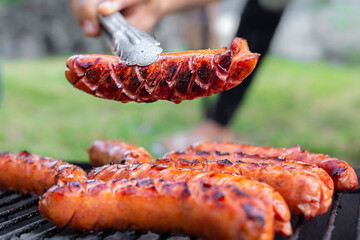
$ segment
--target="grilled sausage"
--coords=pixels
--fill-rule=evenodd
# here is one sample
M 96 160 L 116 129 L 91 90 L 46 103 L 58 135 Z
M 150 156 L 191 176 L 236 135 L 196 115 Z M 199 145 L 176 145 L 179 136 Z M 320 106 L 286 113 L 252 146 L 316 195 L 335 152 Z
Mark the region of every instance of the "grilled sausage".
M 249 155 L 256 155 L 259 157 L 266 159 L 295 160 L 309 164 L 313 164 L 325 170 L 330 175 L 334 182 L 335 190 L 340 192 L 347 191 L 353 191 L 358 185 L 358 181 L 357 176 L 353 168 L 347 163 L 345 161 L 330 157 L 329 155 L 323 154 L 310 153 L 307 151 L 302 151 L 298 145 L 288 149 L 284 148 L 261 147 L 257 147 L 249 145 L 243 145 L 227 142 L 222 143 L 208 142 L 204 142 L 192 147 L 197 150 L 218 150 L 218 151 L 235 153 L 246 156 Z
M 149 178 L 144 178 L 135 180 L 109 181 L 96 181 L 70 182 L 60 186 L 52 186 L 39 202 L 39 210 L 42 215 L 52 221 L 57 227 L 62 228 L 66 226 L 74 229 L 88 231 L 93 230 L 97 231 L 108 229 L 126 230 L 127 229 L 144 232 L 149 230 L 159 233 L 164 233 L 168 232 L 189 234 L 191 236 L 209 239 L 259 239 L 264 240 L 273 238 L 273 218 L 271 214 L 272 210 L 264 205 L 262 201 L 245 193 L 231 185 L 221 186 L 200 182 L 169 181 L 158 179 L 154 181 Z
M 283 156 L 288 159 L 292 159 L 298 161 L 310 164 L 314 164 L 319 167 L 323 169 L 330 175 L 334 182 L 335 190 L 339 192 L 350 192 L 356 189 L 358 185 L 358 181 L 356 173 L 354 169 L 346 162 L 337 158 L 333 158 L 328 155 L 324 154 L 310 153 L 306 150 L 295 152 Z
M 100 140 L 96 140 L 98 141 L 94 141 L 88 151 L 90 162 L 92 166 L 97 167 L 105 165 L 110 163 L 133 164 L 138 163 L 138 159 L 142 159 L 142 163 L 146 163 L 155 162 L 151 156 L 144 148 L 140 147 L 120 141 Z
M 211 184 L 224 185 L 232 185 L 249 195 L 256 196 L 265 202 L 266 205 L 272 206 L 275 216 L 275 232 L 285 235 L 291 235 L 292 231 L 290 221 L 290 212 L 282 196 L 269 185 L 252 180 L 242 176 L 236 176 L 224 173 L 207 172 L 189 169 L 182 169 L 161 165 L 150 164 L 144 163 L 145 164 L 123 165 L 113 164 L 93 169 L 88 175 L 89 179 L 104 180 L 104 181 L 111 180 L 131 179 L 134 178 L 149 177 L 154 180 L 159 179 L 182 181 L 188 182 L 195 181 L 203 181 Z
M 308 219 L 322 214 L 326 212 L 331 204 L 334 188 L 332 180 L 325 171 L 313 165 L 295 162 L 279 160 L 265 160 L 261 158 L 247 158 L 239 156 L 234 156 L 227 152 L 211 151 L 197 151 L 191 149 L 181 152 L 172 152 L 165 155 L 166 159 L 157 161 L 157 164 L 165 164 L 181 168 L 185 168 L 200 169 L 208 171 L 220 171 L 244 176 L 266 183 L 270 185 L 283 196 L 290 209 L 291 213 L 297 215 L 301 215 Z
M 6 190 L 13 189 L 24 194 L 30 193 L 40 195 L 46 192 L 46 190 L 54 185 L 66 182 L 75 181 L 81 181 L 87 179 L 87 174 L 80 168 L 74 165 L 63 162 L 59 160 L 55 160 L 48 157 L 39 156 L 26 151 L 23 151 L 16 154 L 7 152 L 0 154 L 0 168 L 2 172 L 0 175 L 0 190 Z
M 134 101 L 139 102 L 153 102 L 159 100 L 167 100 L 175 103 L 179 103 L 184 100 L 191 100 L 199 97 L 208 96 L 227 90 L 241 83 L 252 71 L 255 68 L 259 55 L 250 52 L 246 41 L 239 38 L 235 38 L 231 45 L 230 50 L 223 49 L 217 50 L 205 50 L 189 51 L 174 53 L 163 53 L 153 64 L 144 67 L 136 66 L 128 66 L 116 56 L 90 54 L 92 55 L 76 55 L 69 58 L 66 63 L 67 69 L 65 73 L 69 82 L 77 88 L 96 97 L 124 102 Z

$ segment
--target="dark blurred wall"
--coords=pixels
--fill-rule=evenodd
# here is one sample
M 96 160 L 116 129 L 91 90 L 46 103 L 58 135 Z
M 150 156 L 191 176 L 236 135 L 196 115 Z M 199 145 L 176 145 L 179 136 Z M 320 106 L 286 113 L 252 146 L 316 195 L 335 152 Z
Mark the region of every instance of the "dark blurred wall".
M 55 0 L 51 1 L 37 0 L 23 0 L 16 3 L 2 5 L 0 1 L 0 56 L 6 59 L 19 58 L 32 58 L 55 54 L 82 53 L 103 53 L 107 52 L 103 39 L 96 39 L 85 36 L 80 28 L 71 12 L 68 0 Z M 158 25 L 154 31 L 154 35 L 160 40 L 165 51 L 177 51 L 189 48 L 202 48 L 202 39 L 199 39 L 203 25 L 200 14 L 201 10 L 193 10 L 185 13 L 174 14 L 165 18 Z M 186 38 L 190 34 L 190 39 Z
M 87 37 L 83 34 L 82 30 L 76 22 L 70 10 L 68 0 L 45 1 L 43 0 L 26 0 L 19 3 L 0 6 L 0 55 L 6 59 L 22 57 L 38 57 L 50 54 L 65 54 L 71 52 L 102 52 L 106 51 L 103 42 L 96 39 L 92 39 Z
M 360 28 L 358 24 L 360 20 L 360 0 L 291 0 L 283 17 L 272 44 L 271 53 L 275 55 L 296 59 L 307 60 L 324 59 L 337 62 L 360 60 Z M 71 13 L 68 0 L 7 0 L 6 6 L 0 1 L 0 57 L 7 59 L 23 57 L 31 58 L 54 54 L 85 53 L 106 53 L 103 39 L 94 39 L 85 36 Z M 177 51 L 187 49 L 195 49 L 209 46 L 215 48 L 229 45 L 234 35 L 239 22 L 242 7 L 246 0 L 223 0 L 216 4 L 208 7 L 207 11 L 210 24 L 204 24 L 204 9 L 191 11 L 169 15 L 162 19 L 154 31 L 154 35 L 160 41 L 164 51 Z M 207 35 L 203 30 L 208 27 L 210 31 Z M 204 41 L 203 36 L 211 37 Z

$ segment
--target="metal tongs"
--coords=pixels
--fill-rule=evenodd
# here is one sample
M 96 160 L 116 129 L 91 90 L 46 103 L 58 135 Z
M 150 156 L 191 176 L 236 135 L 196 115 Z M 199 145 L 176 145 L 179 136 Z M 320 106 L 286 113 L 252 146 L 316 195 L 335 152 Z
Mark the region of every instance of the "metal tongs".
M 125 60 L 127 65 L 133 65 L 146 66 L 156 61 L 163 49 L 159 47 L 160 43 L 147 33 L 129 24 L 121 14 L 118 12 L 108 16 L 98 15 L 101 24 L 106 38 L 112 49 L 113 54 L 119 56 L 121 60 Z

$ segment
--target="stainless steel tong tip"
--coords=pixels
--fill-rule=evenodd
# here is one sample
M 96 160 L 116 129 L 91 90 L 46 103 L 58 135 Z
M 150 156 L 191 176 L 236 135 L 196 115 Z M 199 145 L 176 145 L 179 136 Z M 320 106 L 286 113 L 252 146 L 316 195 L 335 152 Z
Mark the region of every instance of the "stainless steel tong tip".
M 108 16 L 97 15 L 99 19 L 109 43 L 112 47 L 113 54 L 119 56 L 121 60 L 125 60 L 127 65 L 133 65 L 146 66 L 156 61 L 163 49 L 159 47 L 160 43 L 149 34 L 129 24 L 121 14 L 118 12 Z

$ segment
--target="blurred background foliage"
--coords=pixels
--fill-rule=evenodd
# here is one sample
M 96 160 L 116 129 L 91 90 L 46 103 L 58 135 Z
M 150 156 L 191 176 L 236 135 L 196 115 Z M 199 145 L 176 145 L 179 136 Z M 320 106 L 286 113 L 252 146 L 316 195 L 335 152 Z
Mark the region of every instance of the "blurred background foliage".
M 0 3 L 0 4 L 5 6 L 6 5 L 15 5 L 23 2 L 25 0 L 1 0 Z
M 0 152 L 7 151 L 16 152 L 25 149 L 36 153 L 70 161 L 87 161 L 85 149 L 96 139 L 121 139 L 143 146 L 156 156 L 160 156 L 163 151 L 161 143 L 165 138 L 179 131 L 189 130 L 203 118 L 203 101 L 212 101 L 216 96 L 204 100 L 186 101 L 178 105 L 166 102 L 158 102 L 150 104 L 120 103 L 94 98 L 75 89 L 66 81 L 64 74 L 65 62 L 68 56 L 78 53 L 106 53 L 102 39 L 92 39 L 85 37 L 70 12 L 67 0 L 48 1 L 36 0 L 20 1 L 0 0 L 0 70 L 2 102 L 0 106 Z M 295 0 L 290 3 L 272 44 L 271 53 L 262 66 L 258 75 L 232 125 L 238 135 L 237 142 L 278 147 L 289 147 L 297 144 L 313 152 L 322 152 L 349 161 L 355 166 L 360 166 L 360 78 L 360 26 L 360 3 L 356 1 L 325 1 Z M 167 17 L 160 22 L 153 33 L 167 51 L 226 46 L 231 42 L 238 24 L 244 1 L 226 0 L 205 8 L 172 15 Z

